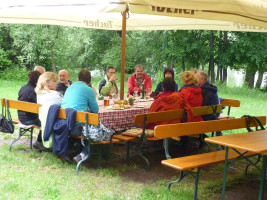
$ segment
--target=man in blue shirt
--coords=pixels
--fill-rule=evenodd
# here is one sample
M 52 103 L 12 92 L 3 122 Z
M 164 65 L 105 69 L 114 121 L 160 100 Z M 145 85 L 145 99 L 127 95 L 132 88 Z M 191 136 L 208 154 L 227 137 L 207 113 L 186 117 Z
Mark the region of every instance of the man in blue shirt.
M 79 72 L 78 78 L 78 82 L 76 82 L 70 85 L 66 91 L 61 106 L 63 108 L 72 108 L 78 111 L 90 112 L 94 113 L 98 113 L 99 109 L 93 88 L 91 86 L 91 75 L 89 70 L 84 69 Z M 70 135 L 76 136 L 80 136 L 82 134 L 83 126 L 82 124 L 77 124 L 75 128 L 75 129 L 70 132 Z M 73 158 L 73 160 L 77 163 L 81 160 L 88 154 L 87 149 L 86 147 L 82 152 Z

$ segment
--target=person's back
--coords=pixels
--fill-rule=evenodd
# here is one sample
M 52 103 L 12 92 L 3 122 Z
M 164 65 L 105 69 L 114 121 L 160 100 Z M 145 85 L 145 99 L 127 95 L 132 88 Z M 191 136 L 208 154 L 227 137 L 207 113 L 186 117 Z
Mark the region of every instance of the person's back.
M 202 105 L 203 99 L 201 92 L 201 88 L 197 85 L 196 86 L 197 80 L 197 78 L 193 71 L 186 71 L 180 74 L 180 75 L 182 79 L 183 85 L 179 91 L 178 93 L 187 100 L 191 107 L 199 107 Z M 193 122 L 200 121 L 202 121 L 203 120 L 201 116 L 195 116 L 197 117 L 193 117 Z
M 198 79 L 198 85 L 200 86 L 202 95 L 203 97 L 203 101 L 202 106 L 215 105 L 219 104 L 219 99 L 217 94 L 217 90 L 218 90 L 216 86 L 214 86 L 208 82 L 208 76 L 206 72 L 202 71 L 198 71 L 196 75 L 197 75 Z M 219 114 L 215 115 L 206 115 L 202 116 L 203 120 L 207 121 L 210 120 L 216 120 Z
M 72 108 L 76 110 L 81 111 L 87 112 L 89 111 L 88 109 L 89 107 L 90 111 L 94 113 L 98 113 L 99 108 L 97 104 L 93 88 L 89 87 L 87 84 L 82 81 L 78 81 L 69 86 L 65 93 L 61 107 L 64 108 Z
M 24 101 L 33 103 L 37 103 L 37 96 L 35 91 L 34 90 L 36 86 L 36 84 L 40 75 L 40 72 L 36 71 L 33 71 L 28 73 L 29 80 L 27 84 L 21 87 L 18 94 L 18 100 L 20 101 Z M 33 124 L 37 125 L 41 125 L 40 124 L 38 117 L 38 114 L 31 113 L 18 110 L 18 117 L 21 123 L 27 125 Z
M 163 87 L 165 87 L 164 92 L 161 93 L 155 97 L 155 101 L 152 103 L 150 108 L 148 112 L 153 112 L 168 111 L 172 110 L 185 109 L 191 111 L 188 115 L 190 119 L 187 121 L 191 121 L 191 116 L 192 114 L 191 108 L 187 101 L 176 92 L 175 91 L 175 83 L 173 79 L 174 78 L 165 78 L 163 81 Z M 176 120 L 166 121 L 148 124 L 147 128 L 152 129 L 157 125 L 168 124 L 176 123 L 180 123 L 182 121 L 179 119 Z
M 193 86 L 182 87 L 179 91 L 179 94 L 185 98 L 187 100 L 191 107 L 200 107 L 202 105 L 203 99 L 201 92 L 201 88 L 197 86 L 193 85 Z
M 99 108 L 96 99 L 95 95 L 94 90 L 91 86 L 91 74 L 89 70 L 84 69 L 79 72 L 78 79 L 79 81 L 69 86 L 65 93 L 61 107 L 64 108 L 71 108 L 75 110 L 80 111 L 88 112 L 90 108 L 90 112 L 94 113 L 98 113 Z M 86 125 L 77 122 L 75 128 L 70 131 L 68 135 L 75 136 L 81 136 L 84 129 Z M 88 150 L 84 145 L 84 148 L 82 152 L 74 157 L 73 160 L 77 163 L 83 159 L 89 154 Z

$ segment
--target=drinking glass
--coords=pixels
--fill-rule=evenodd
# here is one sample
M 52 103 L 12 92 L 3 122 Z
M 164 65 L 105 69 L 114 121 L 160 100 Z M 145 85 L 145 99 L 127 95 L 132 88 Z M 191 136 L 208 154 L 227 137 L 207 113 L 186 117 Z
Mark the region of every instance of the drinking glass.
M 134 87 L 134 97 L 136 98 L 138 95 L 138 88 L 136 87 Z
M 152 92 L 151 93 L 151 88 L 148 88 L 145 95 L 146 100 L 150 99 L 150 96 Z

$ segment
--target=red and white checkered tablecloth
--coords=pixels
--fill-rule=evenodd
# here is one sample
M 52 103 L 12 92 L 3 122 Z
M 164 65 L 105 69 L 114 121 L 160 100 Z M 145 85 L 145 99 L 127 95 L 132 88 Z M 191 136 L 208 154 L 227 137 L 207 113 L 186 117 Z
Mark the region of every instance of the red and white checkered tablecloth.
M 146 106 L 142 108 L 133 107 L 122 110 L 118 110 L 108 109 L 102 106 L 99 107 L 99 117 L 103 124 L 104 124 L 109 128 L 113 128 L 117 131 L 119 131 L 130 128 L 134 126 L 134 119 L 136 114 L 140 114 L 145 113 L 149 110 L 149 108 L 153 101 L 149 101 L 145 102 L 141 102 L 141 104 L 145 104 Z

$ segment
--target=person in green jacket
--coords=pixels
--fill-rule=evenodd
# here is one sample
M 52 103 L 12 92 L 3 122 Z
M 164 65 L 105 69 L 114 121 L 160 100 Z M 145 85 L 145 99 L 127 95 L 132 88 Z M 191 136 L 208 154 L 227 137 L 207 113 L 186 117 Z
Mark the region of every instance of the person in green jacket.
M 118 89 L 116 83 L 117 78 L 115 73 L 116 71 L 115 67 L 111 66 L 109 66 L 106 70 L 106 74 L 105 78 L 101 80 L 98 87 L 99 91 L 99 98 L 100 100 L 104 98 L 104 96 L 107 96 L 116 97 L 118 93 Z

